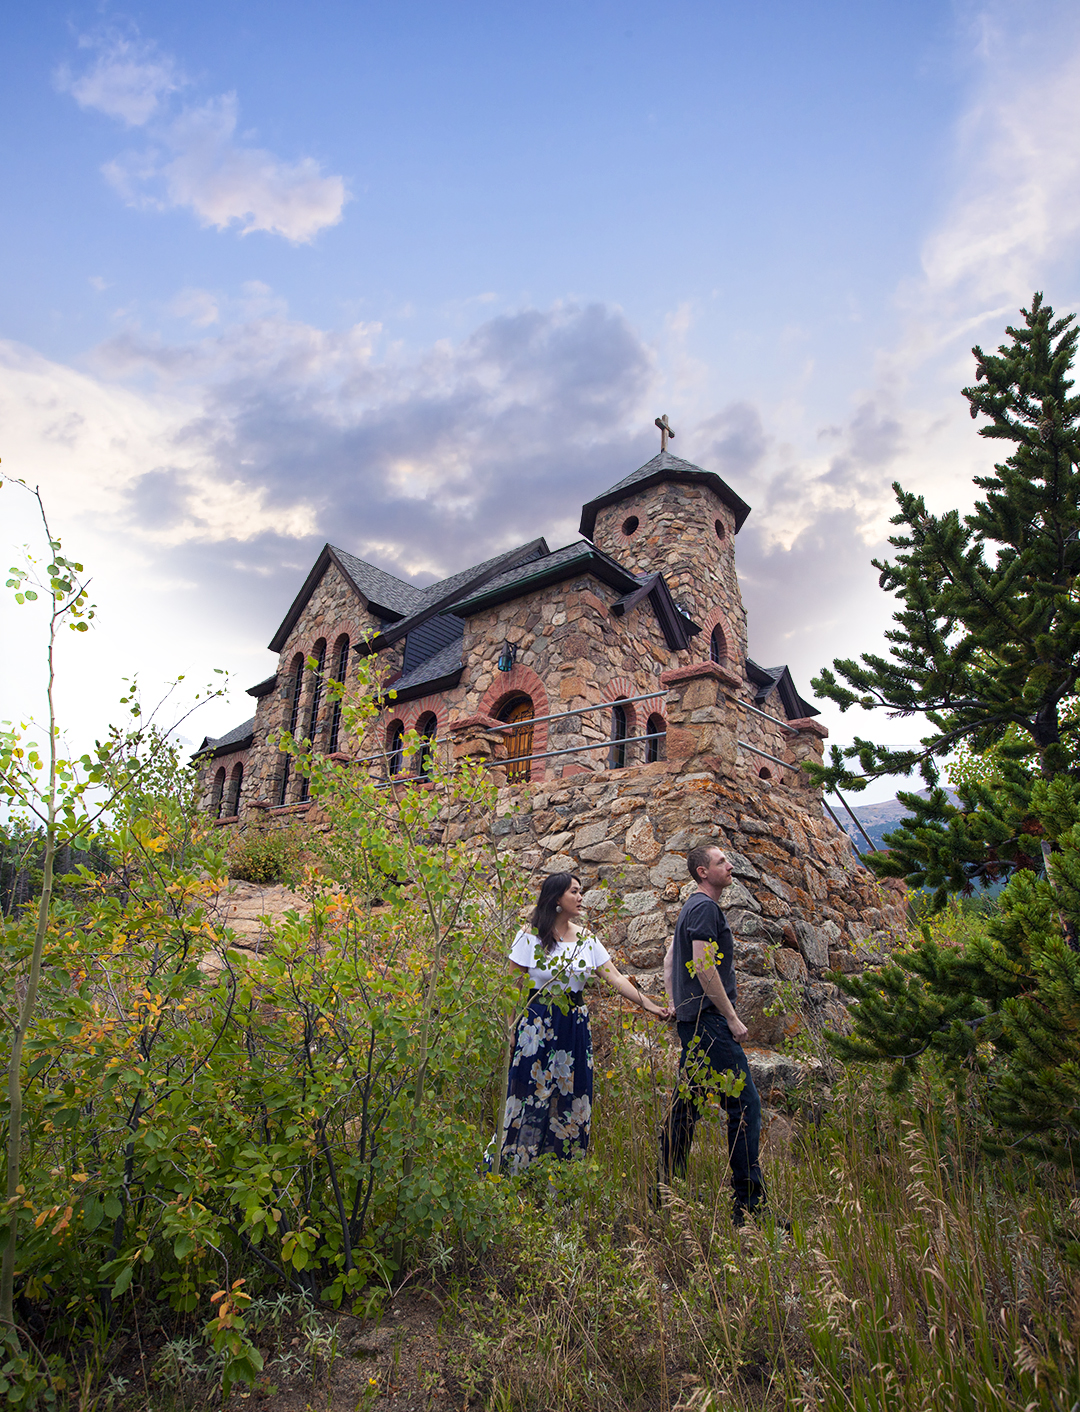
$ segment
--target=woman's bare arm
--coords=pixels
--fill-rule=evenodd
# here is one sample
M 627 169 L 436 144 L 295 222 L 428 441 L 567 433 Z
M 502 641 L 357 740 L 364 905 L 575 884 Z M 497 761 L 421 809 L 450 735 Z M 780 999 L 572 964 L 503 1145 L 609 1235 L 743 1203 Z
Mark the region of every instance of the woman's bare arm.
M 626 977 L 616 967 L 610 960 L 597 969 L 597 973 L 622 995 L 638 1004 L 647 1012 L 659 1018 L 670 1019 L 673 1013 L 670 1008 L 657 1006 L 650 998 L 646 996 Z

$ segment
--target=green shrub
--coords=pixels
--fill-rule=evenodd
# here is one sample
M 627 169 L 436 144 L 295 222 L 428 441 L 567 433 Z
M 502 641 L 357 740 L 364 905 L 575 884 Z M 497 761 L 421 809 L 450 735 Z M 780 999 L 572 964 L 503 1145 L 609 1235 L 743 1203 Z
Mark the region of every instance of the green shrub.
M 294 886 L 300 878 L 307 842 L 305 832 L 296 825 L 276 825 L 261 820 L 238 830 L 228 848 L 228 874 L 233 879 L 259 884 L 279 883 Z

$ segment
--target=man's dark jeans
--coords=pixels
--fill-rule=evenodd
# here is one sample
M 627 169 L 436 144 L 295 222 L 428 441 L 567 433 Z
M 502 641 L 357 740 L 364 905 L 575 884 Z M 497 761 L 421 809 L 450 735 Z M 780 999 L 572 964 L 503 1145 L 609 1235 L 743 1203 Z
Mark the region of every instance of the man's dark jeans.
M 716 1098 L 726 1110 L 728 1119 L 728 1146 L 736 1214 L 752 1211 L 764 1203 L 765 1193 L 759 1162 L 759 1147 L 761 1127 L 761 1105 L 742 1047 L 733 1038 L 726 1020 L 716 1011 L 704 1011 L 696 1021 L 679 1021 L 677 1027 L 682 1046 L 679 1087 L 673 1096 L 668 1116 L 661 1133 L 661 1180 L 685 1175 L 696 1124 L 707 1100 L 708 1085 L 695 1080 L 695 1070 L 705 1064 L 718 1075 L 730 1071 L 745 1077 L 741 1093 L 734 1098 L 718 1092 Z

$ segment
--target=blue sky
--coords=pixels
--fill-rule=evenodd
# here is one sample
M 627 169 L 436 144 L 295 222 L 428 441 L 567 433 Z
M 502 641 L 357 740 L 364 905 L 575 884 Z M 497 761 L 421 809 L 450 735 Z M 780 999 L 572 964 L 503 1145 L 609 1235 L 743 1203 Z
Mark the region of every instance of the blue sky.
M 579 505 L 654 453 L 653 416 L 666 410 L 678 432 L 673 450 L 720 472 L 755 509 L 736 546 L 757 661 L 790 664 L 803 691 L 824 661 L 877 647 L 889 612 L 869 563 L 887 530 L 892 479 L 923 490 L 938 508 L 971 500 L 970 477 L 990 463 L 959 398 L 975 340 L 993 342 L 1035 287 L 1063 310 L 1080 296 L 1080 21 L 1071 5 L 815 4 L 240 4 L 34 5 L 8 17 L 1 58 L 4 283 L 0 293 L 0 454 L 6 471 L 42 485 L 67 544 L 93 568 L 100 611 L 94 643 L 69 650 L 72 733 L 102 729 L 118 676 L 140 669 L 150 690 L 167 675 L 233 668 L 240 692 L 191 728 L 216 734 L 247 713 L 242 689 L 270 669 L 265 645 L 325 538 L 421 582 L 542 532 L 554 546 L 575 536 Z M 4 490 L 5 542 L 29 537 L 29 514 Z M 26 711 L 31 687 L 19 674 L 0 689 L 0 714 Z M 30 626 L 4 609 L 7 638 L 24 651 Z M 837 740 L 868 723 L 826 713 Z

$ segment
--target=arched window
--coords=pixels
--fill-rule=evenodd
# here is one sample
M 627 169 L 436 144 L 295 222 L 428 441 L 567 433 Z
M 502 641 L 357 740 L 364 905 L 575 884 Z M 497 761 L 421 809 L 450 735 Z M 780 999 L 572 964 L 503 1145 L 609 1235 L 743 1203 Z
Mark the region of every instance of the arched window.
M 308 742 L 308 752 L 313 753 L 316 748 L 316 740 L 318 732 L 318 718 L 324 681 L 323 677 L 326 655 L 326 642 L 321 638 L 316 644 L 312 654 L 316 660 L 306 722 L 305 737 Z M 310 777 L 305 775 L 301 781 L 300 799 L 305 802 L 309 797 L 310 785 Z
M 304 661 L 303 656 L 297 656 L 291 671 L 289 713 L 287 727 L 290 734 L 295 737 L 299 718 L 303 679 Z M 283 752 L 283 762 L 281 767 L 278 800 L 279 806 L 286 804 L 288 800 L 288 790 L 291 771 L 291 757 Z
M 710 640 L 710 661 L 720 664 L 727 662 L 728 651 L 726 637 L 721 626 L 718 624 L 713 628 Z
M 324 681 L 327 645 L 325 640 L 320 639 L 315 646 L 313 654 L 317 663 L 315 670 L 307 720 L 306 736 L 314 748 L 318 731 L 318 720 Z
M 523 760 L 521 764 L 510 764 L 507 769 L 508 782 L 528 782 L 531 777 L 531 762 L 525 758 L 531 755 L 533 746 L 533 728 L 534 706 L 530 697 L 523 694 L 512 697 L 499 708 L 497 719 L 509 723 L 520 723 L 515 730 L 503 733 L 507 743 L 507 753 L 510 760 Z
M 772 771 L 767 767 L 761 767 L 758 771 L 758 777 L 763 780 L 768 781 L 772 780 Z
M 403 745 L 405 730 L 402 720 L 393 720 L 387 728 L 386 735 L 386 747 L 388 775 L 393 776 L 401 772 L 403 765 Z
M 243 776 L 243 763 L 237 763 L 232 770 L 229 783 L 227 813 L 231 817 L 238 816 Z
M 349 638 L 343 635 L 336 644 L 332 669 L 333 680 L 342 684 L 346 683 L 350 645 Z M 335 700 L 332 708 L 327 753 L 332 754 L 339 750 L 342 709 L 342 699 Z
M 627 736 L 627 711 L 625 705 L 616 702 L 612 707 L 611 738 L 614 743 L 610 752 L 609 761 L 609 768 L 623 768 L 626 764 L 627 747 L 624 742 Z
M 211 816 L 216 819 L 221 817 L 223 796 L 226 776 L 225 768 L 221 766 L 215 775 L 210 806 Z
M 421 780 L 427 780 L 434 760 L 433 742 L 435 741 L 437 730 L 437 716 L 432 712 L 427 712 L 419 718 L 416 729 L 421 738 L 421 745 L 416 758 L 416 775 Z
M 662 715 L 653 714 L 648 717 L 647 732 L 648 738 L 646 742 L 646 763 L 652 763 L 665 759 L 666 723 Z

